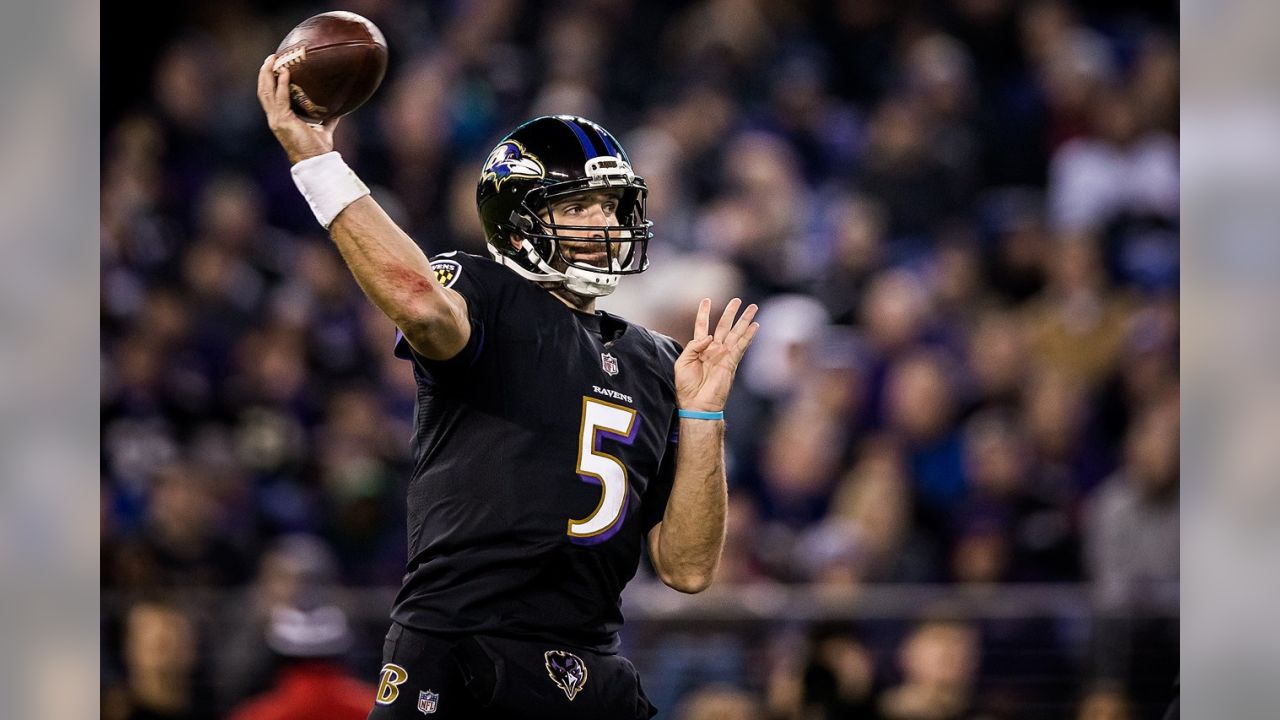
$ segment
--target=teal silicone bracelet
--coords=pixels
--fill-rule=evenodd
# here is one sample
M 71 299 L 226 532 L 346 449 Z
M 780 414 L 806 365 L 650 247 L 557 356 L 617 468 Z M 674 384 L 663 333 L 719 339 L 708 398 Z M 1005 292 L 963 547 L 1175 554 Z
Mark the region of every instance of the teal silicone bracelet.
M 714 420 L 724 420 L 724 411 L 717 411 L 713 412 L 678 409 L 678 417 L 685 419 Z

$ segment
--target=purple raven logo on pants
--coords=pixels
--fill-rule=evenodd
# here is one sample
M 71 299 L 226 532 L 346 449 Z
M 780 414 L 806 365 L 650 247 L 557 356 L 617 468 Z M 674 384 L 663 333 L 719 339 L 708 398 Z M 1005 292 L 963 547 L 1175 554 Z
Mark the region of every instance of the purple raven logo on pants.
M 564 651 L 555 650 L 544 653 L 547 671 L 552 680 L 563 690 L 570 701 L 574 699 L 576 695 L 586 684 L 588 672 L 586 666 L 578 656 Z

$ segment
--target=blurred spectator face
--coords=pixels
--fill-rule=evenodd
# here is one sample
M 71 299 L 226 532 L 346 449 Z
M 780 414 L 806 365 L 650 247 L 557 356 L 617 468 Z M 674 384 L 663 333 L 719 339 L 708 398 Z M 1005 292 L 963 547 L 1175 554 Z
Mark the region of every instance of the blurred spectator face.
M 155 208 L 163 186 L 163 174 L 160 167 L 160 160 L 164 152 L 163 135 L 157 121 L 149 116 L 137 116 L 122 121 L 114 130 L 110 138 L 110 149 L 103 163 L 101 213 L 105 234 L 104 243 L 124 243 L 128 238 L 115 236 L 136 216 Z M 104 247 L 104 256 L 113 248 Z
M 880 165 L 890 167 L 910 166 L 922 158 L 926 152 L 929 136 L 927 119 L 916 105 L 902 99 L 890 99 L 880 105 L 871 121 L 869 131 L 869 155 Z
M 1030 296 L 1038 292 L 1045 280 L 1049 241 L 1043 219 L 1038 214 L 1027 213 L 1011 222 L 999 239 L 998 252 L 993 269 L 999 274 L 1006 291 L 1017 293 L 1016 299 Z
M 305 343 L 297 332 L 277 327 L 252 332 L 243 338 L 238 348 L 238 354 L 241 366 L 255 398 L 285 402 L 294 397 L 300 392 L 307 377 L 305 361 Z
M 115 380 L 123 391 L 147 394 L 158 390 L 163 366 L 162 354 L 164 349 L 158 342 L 158 336 L 147 333 L 136 333 L 127 338 L 117 347 L 114 357 Z
M 1013 419 L 994 411 L 986 411 L 975 416 L 967 423 L 965 431 L 965 467 L 970 482 L 976 488 L 995 497 L 1007 498 L 1016 494 L 1023 484 L 1029 463 L 1029 446 Z
M 834 694 L 840 699 L 851 704 L 861 702 L 870 691 L 875 677 L 875 664 L 871 653 L 861 644 L 851 637 L 835 636 L 820 639 L 814 648 L 812 662 L 834 681 Z M 820 697 L 827 692 L 816 692 L 811 681 L 806 691 L 812 700 L 826 700 Z M 812 680 L 814 675 L 811 670 L 807 679 Z
M 1091 127 L 1096 136 L 1116 145 L 1123 146 L 1128 144 L 1138 136 L 1140 130 L 1138 108 L 1127 91 L 1120 89 L 1110 89 L 1100 93 L 1095 97 L 1090 112 Z
M 841 520 L 830 520 L 811 526 L 804 531 L 792 549 L 792 561 L 788 564 L 791 568 L 800 570 L 800 576 L 807 581 L 821 586 L 819 591 L 830 597 L 848 597 L 855 593 L 857 587 L 867 576 L 869 559 L 861 542 L 857 526 Z
M 1179 85 L 1180 75 L 1178 46 L 1164 35 L 1151 35 L 1142 45 L 1133 73 L 1132 96 L 1139 109 L 1142 125 L 1149 129 L 1174 130 L 1178 121 L 1179 107 Z
M 1011 552 L 1006 535 L 996 525 L 983 524 L 968 529 L 958 540 L 952 553 L 952 572 L 957 582 L 968 584 L 987 584 L 999 582 L 1005 578 Z
M 696 233 L 703 241 L 707 248 L 722 256 L 743 259 L 771 259 L 775 257 L 776 238 L 770 236 L 763 208 L 753 205 L 745 196 L 735 196 L 722 199 L 710 205 L 700 216 Z
M 666 127 L 687 157 L 697 157 L 709 149 L 723 137 L 737 109 L 732 99 L 720 91 L 708 88 L 700 88 L 690 92 L 674 107 L 662 115 Z
M 831 483 L 838 458 L 838 424 L 813 403 L 795 403 L 781 415 L 773 427 L 767 440 L 763 463 L 768 483 L 780 495 L 806 495 L 821 491 Z
M 184 676 L 190 672 L 196 660 L 196 641 L 194 629 L 188 617 L 175 607 L 161 604 L 144 603 L 131 607 L 126 618 L 126 633 L 124 641 L 124 656 L 131 675 Z
M 942 362 L 936 357 L 928 354 L 919 354 L 907 358 L 894 365 L 890 371 L 886 389 L 887 414 L 891 424 L 913 442 L 928 442 L 935 439 L 948 429 L 953 415 L 954 397 L 946 377 Z
M 190 319 L 186 302 L 183 296 L 171 290 L 155 289 L 147 293 L 139 316 L 137 326 L 146 329 L 147 333 L 154 336 L 158 344 L 169 347 L 182 341 L 190 330 Z
M 1027 393 L 1025 411 L 1026 423 L 1038 451 L 1053 460 L 1066 460 L 1075 445 L 1083 417 L 1086 390 L 1082 384 L 1063 371 L 1044 369 L 1033 379 Z
M 259 567 L 257 583 L 269 608 L 292 607 L 304 607 L 318 601 L 318 591 L 336 580 L 336 561 L 327 545 L 318 538 L 305 535 L 289 535 L 281 538 L 264 557 Z
M 257 239 L 261 223 L 262 209 L 259 197 L 260 191 L 246 178 L 224 176 L 210 184 L 200 202 L 199 215 L 202 234 L 214 241 L 235 247 L 242 247 Z
M 982 317 L 970 338 L 969 349 L 969 364 L 981 394 L 985 397 L 1007 397 L 1017 393 L 1023 381 L 1026 365 L 1026 346 L 1020 325 L 1009 314 L 1002 312 L 993 312 Z
M 241 260 L 232 250 L 209 239 L 205 239 L 192 246 L 186 255 L 183 269 L 187 286 L 191 289 L 200 301 L 216 302 L 237 300 L 235 289 Z
M 198 128 L 212 121 L 215 115 L 211 107 L 212 100 L 220 96 L 214 87 L 219 55 L 194 39 L 185 39 L 177 42 L 168 48 L 163 57 L 156 65 L 155 96 L 169 119 L 188 129 Z
M 760 210 L 759 221 L 764 223 L 764 238 L 775 240 L 787 237 L 796 229 L 802 208 L 801 194 L 803 187 L 799 165 L 791 146 L 780 138 L 762 133 L 746 133 L 735 138 L 725 150 L 726 163 L 725 170 L 727 183 L 745 194 L 752 205 Z M 749 254 L 756 255 L 766 248 L 758 248 Z
M 971 100 L 972 60 L 964 46 L 958 40 L 943 34 L 926 35 L 914 42 L 908 52 L 906 63 L 910 86 L 922 95 L 931 111 L 945 115 L 955 115 L 964 110 Z
M 1020 17 L 1021 42 L 1023 50 L 1029 58 L 1038 63 L 1043 62 L 1066 43 L 1074 23 L 1074 19 L 1068 6 L 1060 0 L 1039 0 L 1025 5 Z
M 1101 285 L 1104 277 L 1095 239 L 1087 235 L 1072 235 L 1055 246 L 1050 266 L 1051 282 L 1058 291 L 1064 294 L 1092 290 Z
M 846 196 L 837 201 L 832 211 L 832 223 L 835 235 L 835 259 L 838 265 L 846 270 L 869 271 L 877 265 L 883 250 L 886 221 L 884 210 L 880 204 L 870 199 L 856 196 Z
M 973 681 L 976 672 L 978 659 L 978 640 L 976 630 L 966 624 L 955 622 L 930 622 L 915 630 L 905 641 L 900 650 L 900 662 L 909 684 L 917 684 L 929 687 L 959 691 L 967 690 Z
M 350 278 L 338 255 L 328 245 L 314 244 L 302 244 L 298 250 L 296 273 L 318 299 L 334 302 L 340 302 L 351 295 Z
M 555 80 L 563 80 L 573 78 L 595 78 L 603 66 L 604 40 L 609 35 L 608 31 L 597 22 L 598 13 L 578 11 L 552 15 L 548 26 L 541 35 L 543 40 L 541 48 L 548 60 L 547 76 Z M 572 109 L 561 109 L 556 112 L 573 113 Z
M 377 396 L 365 389 L 353 388 L 335 392 L 331 399 L 326 416 L 326 429 L 330 440 L 355 443 L 370 448 L 377 448 L 385 434 L 384 419 Z
M 927 296 L 922 286 L 911 273 L 900 270 L 893 270 L 877 276 L 867 288 L 862 305 L 864 327 L 870 341 L 885 354 L 892 354 L 914 341 L 920 334 L 928 309 Z
M 682 701 L 676 713 L 677 720 L 757 720 L 762 717 L 760 709 L 761 701 L 745 691 L 725 688 L 708 688 L 694 691 Z
M 954 243 L 940 247 L 937 252 L 933 278 L 934 294 L 941 305 L 952 308 L 967 314 L 974 303 L 981 286 L 979 263 L 975 247 L 967 244 Z
M 1142 414 L 1126 439 L 1126 458 L 1133 475 L 1144 491 L 1152 495 L 1162 494 L 1177 482 L 1179 469 L 1179 418 L 1176 404 L 1167 402 L 1156 403 Z
M 451 90 L 452 77 L 443 62 L 425 61 L 404 68 L 396 82 L 386 90 L 387 95 L 383 107 L 383 135 L 392 146 L 392 150 L 404 166 L 411 167 L 435 158 L 447 136 L 448 114 L 439 110 L 449 106 L 448 97 Z
M 812 130 L 821 131 L 820 127 L 813 127 L 822 121 L 822 112 L 826 99 L 824 92 L 824 79 L 822 69 L 812 62 L 794 58 L 777 71 L 777 75 L 771 84 L 771 101 L 780 121 L 792 127 L 809 125 Z
M 1178 307 L 1175 299 L 1166 302 L 1152 303 L 1135 312 L 1130 320 L 1122 361 L 1122 378 L 1127 398 L 1133 403 L 1139 404 L 1177 389 L 1178 383 Z
M 1112 63 L 1105 41 L 1078 27 L 1073 27 L 1064 33 L 1060 42 L 1049 46 L 1045 56 L 1042 80 L 1049 106 L 1058 116 L 1082 117 L 1088 110 L 1090 102 L 1098 88 L 1111 77 L 1113 72 Z
M 207 480 L 193 468 L 183 465 L 169 465 L 158 472 L 149 507 L 149 517 L 155 529 L 159 531 L 158 539 L 163 541 L 170 550 L 177 552 L 198 552 L 212 532 L 217 519 L 217 501 L 205 485 Z
M 1126 696 L 1119 689 L 1102 689 L 1095 690 L 1085 697 L 1080 706 L 1077 716 L 1077 720 L 1130 720 L 1134 717 L 1132 707 Z
M 833 498 L 832 514 L 857 526 L 859 539 L 873 555 L 881 559 L 896 551 L 910 521 L 910 492 L 902 459 L 893 452 L 867 454 L 842 481 Z

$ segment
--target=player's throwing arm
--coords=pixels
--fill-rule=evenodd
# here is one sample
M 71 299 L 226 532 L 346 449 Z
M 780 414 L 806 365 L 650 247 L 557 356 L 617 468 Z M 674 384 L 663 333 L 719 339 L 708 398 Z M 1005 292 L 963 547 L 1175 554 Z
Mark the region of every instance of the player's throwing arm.
M 351 271 L 367 297 L 399 327 L 412 347 L 424 357 L 441 360 L 451 358 L 466 345 L 470 331 L 466 303 L 460 295 L 437 284 L 427 257 L 369 195 L 369 190 L 334 150 L 333 136 L 340 117 L 332 117 L 319 124 L 307 124 L 291 107 L 290 65 L 282 65 L 275 71 L 277 55 L 265 58 L 258 75 L 258 98 L 266 114 L 268 125 L 293 165 L 291 174 L 322 226 L 326 227 Z

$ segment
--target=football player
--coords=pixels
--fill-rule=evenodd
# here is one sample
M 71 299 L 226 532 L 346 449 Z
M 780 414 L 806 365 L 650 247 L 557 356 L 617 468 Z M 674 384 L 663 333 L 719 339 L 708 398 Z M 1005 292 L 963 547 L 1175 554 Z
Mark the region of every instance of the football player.
M 409 566 L 394 606 L 372 718 L 647 718 L 655 714 L 629 661 L 617 654 L 621 590 L 635 574 L 644 542 L 660 580 L 681 592 L 697 593 L 711 584 L 724 542 L 726 489 L 723 461 L 723 410 L 738 364 L 756 332 L 755 307 L 731 300 L 712 328 L 710 298 L 697 307 L 693 339 L 684 349 L 671 339 L 594 308 L 596 299 L 612 291 L 622 276 L 645 271 L 652 224 L 645 217 L 646 185 L 613 135 L 591 121 L 567 115 L 529 120 L 499 142 L 481 168 L 476 202 L 492 259 L 451 252 L 430 260 L 369 195 L 367 189 L 332 148 L 335 121 L 309 126 L 290 110 L 288 69 L 275 76 L 269 56 L 260 70 L 258 92 L 270 126 L 292 164 L 293 178 L 368 297 L 397 324 L 394 352 L 411 363 L 418 384 L 413 469 L 408 488 Z

